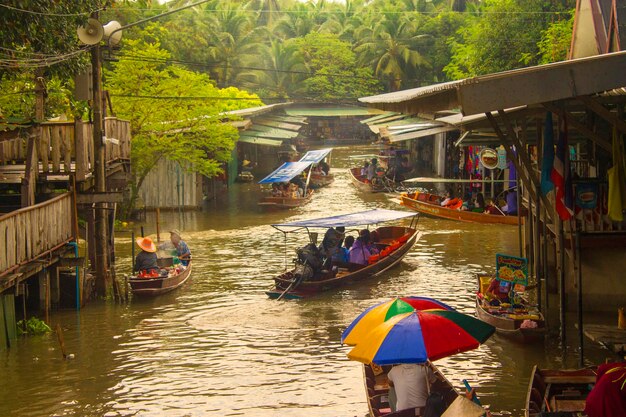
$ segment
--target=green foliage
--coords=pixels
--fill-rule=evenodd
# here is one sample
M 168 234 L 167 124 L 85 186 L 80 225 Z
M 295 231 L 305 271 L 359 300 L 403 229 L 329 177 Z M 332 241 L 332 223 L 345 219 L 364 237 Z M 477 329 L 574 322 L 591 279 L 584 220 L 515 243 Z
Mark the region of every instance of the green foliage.
M 256 106 L 262 104 L 258 97 L 232 87 L 225 89 L 218 89 L 208 75 L 191 71 L 180 66 L 166 64 L 171 54 L 162 48 L 158 38 L 168 34 L 164 28 L 152 24 L 145 32 L 144 38 L 153 39 L 150 43 L 142 39 L 132 39 L 125 42 L 126 55 L 112 65 L 112 70 L 106 71 L 106 87 L 110 92 L 117 116 L 131 121 L 131 149 L 132 168 L 135 179 L 131 189 L 131 200 L 133 204 L 139 188 L 150 171 L 164 158 L 179 162 L 183 167 L 210 177 L 222 172 L 221 165 L 229 160 L 237 138 L 237 129 L 226 123 L 222 123 L 222 119 L 228 119 L 222 112 Z
M 52 331 L 50 327 L 43 321 L 35 317 L 31 317 L 31 318 L 25 321 L 21 320 L 17 322 L 17 329 L 19 335 L 39 335 L 48 333 Z
M 562 19 L 550 24 L 546 30 L 542 32 L 542 38 L 538 45 L 540 58 L 539 63 L 543 64 L 560 61 L 567 59 L 567 55 L 571 44 L 573 30 L 574 16 L 573 10 L 570 17 Z

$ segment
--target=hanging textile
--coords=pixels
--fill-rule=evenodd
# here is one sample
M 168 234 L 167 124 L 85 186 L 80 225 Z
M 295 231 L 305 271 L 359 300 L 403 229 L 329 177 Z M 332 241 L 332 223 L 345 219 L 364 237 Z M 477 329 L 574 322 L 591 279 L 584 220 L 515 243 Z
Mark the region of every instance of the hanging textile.
M 556 149 L 553 166 L 551 173 L 551 179 L 555 188 L 555 196 L 556 210 L 559 216 L 563 220 L 569 220 L 573 214 L 573 192 L 571 182 L 571 176 L 568 162 L 569 157 L 566 118 L 563 116 L 560 121 L 559 130 L 559 136 Z
M 613 159 L 613 167 L 607 171 L 608 183 L 608 214 L 610 219 L 614 221 L 623 221 L 623 211 L 626 207 L 626 174 L 624 160 L 624 149 L 623 141 L 614 126 L 613 133 L 612 153 Z
M 551 173 L 554 161 L 554 140 L 552 114 L 551 112 L 547 112 L 544 128 L 541 169 L 541 191 L 545 196 L 550 191 L 554 189 L 554 185 L 551 179 Z

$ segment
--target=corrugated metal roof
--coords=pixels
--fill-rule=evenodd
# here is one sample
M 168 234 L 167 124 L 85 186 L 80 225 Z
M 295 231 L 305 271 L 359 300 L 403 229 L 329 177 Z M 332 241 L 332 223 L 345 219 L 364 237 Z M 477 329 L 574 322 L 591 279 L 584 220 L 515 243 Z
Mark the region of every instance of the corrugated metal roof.
M 271 137 L 283 139 L 289 139 L 298 136 L 298 132 L 276 128 L 260 125 L 253 124 L 249 129 L 245 131 L 248 136 L 263 137 Z
M 612 53 L 508 71 L 403 91 L 362 98 L 358 100 L 385 110 L 409 113 L 416 113 L 426 108 L 432 111 L 455 108 L 459 107 L 464 115 L 477 114 L 524 105 L 542 103 L 604 92 L 626 86 L 626 51 Z
M 227 115 L 231 115 L 243 117 L 248 117 L 261 115 L 271 111 L 279 108 L 283 108 L 293 103 L 290 102 L 286 102 L 282 103 L 277 103 L 269 105 L 260 106 L 244 109 L 235 110 L 221 113 Z
M 381 128 L 392 126 L 398 126 L 416 124 L 421 123 L 426 121 L 420 118 L 411 117 L 407 117 L 399 120 L 395 120 L 379 124 L 370 124 L 369 127 L 371 131 L 377 134 L 379 133 Z
M 298 107 L 292 106 L 285 110 L 285 113 L 289 116 L 320 117 L 329 117 L 352 116 L 369 116 L 382 113 L 382 111 L 370 108 L 353 106 L 353 107 L 342 106 L 332 107 Z
M 427 128 L 407 133 L 401 134 L 391 135 L 388 137 L 390 142 L 394 143 L 407 140 L 416 139 L 450 131 L 458 129 L 453 126 L 440 125 L 431 128 Z
M 301 129 L 302 125 L 273 120 L 268 118 L 259 118 L 254 120 L 254 125 L 260 125 L 287 130 L 298 132 Z
M 270 114 L 263 117 L 266 119 L 273 120 L 273 121 L 289 123 L 303 124 L 307 124 L 307 118 L 305 117 L 288 116 L 282 115 L 278 115 Z
M 239 142 L 260 145 L 276 147 L 280 147 L 282 144 L 282 140 L 277 140 L 265 138 L 247 136 L 243 135 L 239 137 Z
M 375 122 L 378 120 L 386 118 L 390 116 L 394 116 L 400 114 L 396 112 L 385 112 L 376 116 L 365 119 L 360 121 L 360 123 L 365 124 L 367 124 Z

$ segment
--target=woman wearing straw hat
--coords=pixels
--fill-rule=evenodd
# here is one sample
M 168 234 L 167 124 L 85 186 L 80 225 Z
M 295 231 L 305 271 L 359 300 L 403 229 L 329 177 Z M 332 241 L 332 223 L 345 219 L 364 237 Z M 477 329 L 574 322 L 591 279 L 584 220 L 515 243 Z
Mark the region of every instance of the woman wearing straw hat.
M 157 263 L 156 247 L 153 241 L 148 237 L 140 237 L 135 240 L 137 244 L 141 250 L 138 254 L 135 259 L 135 265 L 134 270 L 135 272 L 142 271 L 150 272 L 159 270 Z

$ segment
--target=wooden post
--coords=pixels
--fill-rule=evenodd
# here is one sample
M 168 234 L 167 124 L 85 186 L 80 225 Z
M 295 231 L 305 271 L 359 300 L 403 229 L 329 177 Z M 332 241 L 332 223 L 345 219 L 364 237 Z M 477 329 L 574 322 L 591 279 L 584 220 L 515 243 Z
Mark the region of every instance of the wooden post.
M 36 147 L 36 136 L 29 136 L 27 144 L 27 153 L 24 176 L 22 180 L 21 189 L 21 206 L 26 207 L 35 204 L 36 183 L 38 172 L 38 161 Z M 41 128 L 38 128 L 39 135 L 41 132 Z
M 106 192 L 105 151 L 103 140 L 102 97 L 101 78 L 101 68 L 100 49 L 99 45 L 95 45 L 91 51 L 93 86 L 93 100 L 92 104 L 93 114 L 93 135 L 95 156 L 94 171 L 96 192 L 102 193 Z M 95 213 L 95 254 L 96 292 L 98 296 L 107 298 L 112 296 L 113 286 L 110 278 L 107 272 L 108 265 L 107 226 L 107 216 L 105 203 L 97 203 Z
M 84 181 L 86 178 L 86 174 L 88 170 L 88 165 L 86 147 L 86 138 L 84 137 L 83 124 L 80 118 L 76 118 L 74 126 L 75 150 L 75 176 L 77 181 Z
M 156 226 L 157 242 L 160 242 L 160 209 L 158 206 L 156 209 Z

